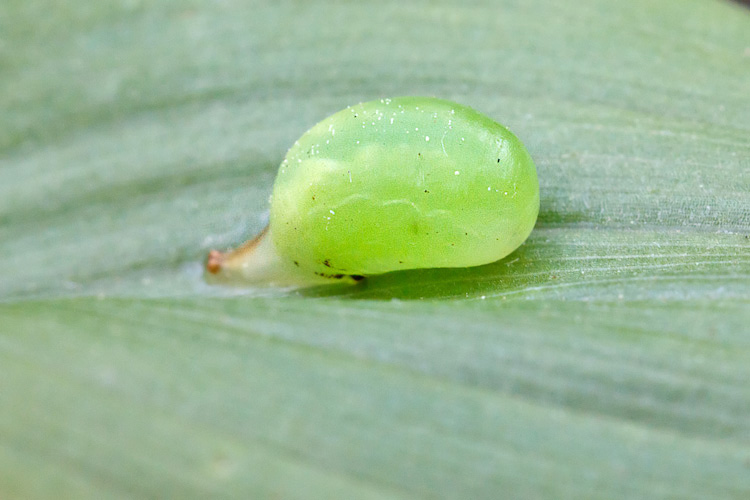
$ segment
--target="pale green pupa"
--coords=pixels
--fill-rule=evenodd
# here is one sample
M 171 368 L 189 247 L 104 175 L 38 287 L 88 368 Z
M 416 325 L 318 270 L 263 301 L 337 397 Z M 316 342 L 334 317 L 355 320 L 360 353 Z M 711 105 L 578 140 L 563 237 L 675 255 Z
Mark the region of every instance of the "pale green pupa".
M 303 284 L 314 281 L 364 277 L 406 269 L 471 267 L 494 262 L 508 255 L 525 241 L 535 224 L 539 208 L 539 186 L 534 162 L 520 140 L 502 125 L 468 107 L 442 99 L 423 97 L 405 97 L 377 100 L 351 106 L 319 122 L 294 143 L 280 166 L 271 195 L 270 224 L 261 234 L 238 249 L 225 253 L 214 251 L 209 255 L 207 270 L 256 282 L 283 284 Z

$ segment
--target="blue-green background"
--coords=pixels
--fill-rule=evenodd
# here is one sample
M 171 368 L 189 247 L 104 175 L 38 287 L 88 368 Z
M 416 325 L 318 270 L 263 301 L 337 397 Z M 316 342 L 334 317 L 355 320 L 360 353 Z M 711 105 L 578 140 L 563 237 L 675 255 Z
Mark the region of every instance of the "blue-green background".
M 394 2 L 278 2 L 134 0 L 36 2 L 3 0 L 0 14 L 0 498 L 749 498 L 750 486 L 750 14 L 741 5 L 710 0 Z M 274 172 L 291 143 L 319 119 L 356 101 L 406 94 L 442 96 L 480 109 L 521 136 L 537 164 L 542 194 L 540 219 L 527 244 L 501 262 L 476 269 L 392 274 L 357 287 L 292 291 L 210 286 L 202 278 L 201 262 L 209 248 L 234 246 L 264 226 Z

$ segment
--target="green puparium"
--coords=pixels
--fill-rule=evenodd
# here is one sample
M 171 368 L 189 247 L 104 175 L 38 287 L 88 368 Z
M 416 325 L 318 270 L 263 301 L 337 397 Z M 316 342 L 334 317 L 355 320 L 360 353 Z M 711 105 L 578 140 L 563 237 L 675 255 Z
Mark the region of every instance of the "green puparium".
M 295 143 L 280 166 L 271 197 L 270 231 L 263 249 L 279 256 L 273 265 L 285 268 L 284 275 L 300 275 L 300 283 L 310 276 L 337 279 L 348 276 L 366 276 L 407 269 L 478 266 L 499 260 L 520 246 L 530 234 L 539 211 L 539 187 L 534 163 L 522 143 L 505 127 L 470 108 L 449 101 L 422 97 L 406 97 L 373 101 L 349 107 L 318 123 Z M 228 272 L 233 269 L 256 281 L 268 280 L 268 268 L 263 274 L 253 270 L 254 252 L 237 252 L 220 267 Z

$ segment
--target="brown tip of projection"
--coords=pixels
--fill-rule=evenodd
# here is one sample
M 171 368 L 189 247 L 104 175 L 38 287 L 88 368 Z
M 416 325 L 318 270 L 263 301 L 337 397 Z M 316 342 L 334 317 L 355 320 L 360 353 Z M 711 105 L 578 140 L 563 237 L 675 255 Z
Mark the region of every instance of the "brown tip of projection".
M 224 254 L 217 250 L 211 250 L 208 255 L 206 266 L 207 271 L 213 274 L 217 274 L 221 270 L 224 259 Z

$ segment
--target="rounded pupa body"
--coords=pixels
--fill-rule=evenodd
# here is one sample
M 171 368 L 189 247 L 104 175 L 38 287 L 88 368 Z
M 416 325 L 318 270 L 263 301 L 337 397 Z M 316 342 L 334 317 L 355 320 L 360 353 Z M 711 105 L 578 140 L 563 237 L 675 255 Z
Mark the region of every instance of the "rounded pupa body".
M 441 99 L 417 97 L 376 100 L 352 106 L 321 121 L 302 136 L 288 152 L 278 172 L 271 199 L 270 234 L 277 253 L 300 270 L 322 276 L 371 275 L 404 269 L 475 266 L 494 262 L 508 255 L 525 241 L 534 226 L 539 208 L 539 187 L 534 163 L 522 143 L 505 127 L 468 107 Z

